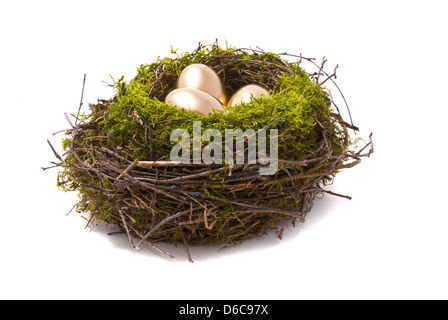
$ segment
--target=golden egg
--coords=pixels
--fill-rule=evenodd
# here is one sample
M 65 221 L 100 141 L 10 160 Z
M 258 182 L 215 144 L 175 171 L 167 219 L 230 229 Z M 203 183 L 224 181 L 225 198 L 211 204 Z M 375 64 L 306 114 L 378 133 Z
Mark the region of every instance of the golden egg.
M 193 64 L 186 67 L 182 72 L 179 77 L 177 84 L 177 88 L 186 88 L 188 87 L 197 89 L 205 92 L 215 97 L 225 106 L 227 102 L 227 95 L 225 87 L 222 82 L 218 75 L 209 67 L 203 64 Z
M 261 97 L 263 94 L 266 98 L 267 97 L 269 96 L 269 92 L 263 87 L 261 85 L 255 84 L 251 84 L 244 86 L 237 91 L 231 98 L 228 103 L 228 106 L 232 106 L 237 105 L 241 103 L 248 103 L 251 101 L 252 97 L 257 99 Z
M 197 89 L 193 88 L 180 88 L 172 91 L 168 94 L 165 100 L 166 103 L 169 103 L 179 108 L 183 108 L 190 111 L 196 111 L 202 115 L 207 116 L 214 111 L 211 109 L 223 110 L 225 109 L 222 103 L 217 99 L 213 96 L 207 93 Z

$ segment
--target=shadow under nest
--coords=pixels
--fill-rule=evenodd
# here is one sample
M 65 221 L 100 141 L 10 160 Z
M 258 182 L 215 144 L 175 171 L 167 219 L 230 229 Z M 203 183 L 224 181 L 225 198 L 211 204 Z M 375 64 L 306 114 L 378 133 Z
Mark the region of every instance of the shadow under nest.
M 113 83 L 117 93 L 113 98 L 90 105 L 90 114 L 75 115 L 73 121 L 67 116 L 71 126 L 63 142 L 65 153 L 61 158 L 52 147 L 60 162 L 53 164 L 64 169 L 58 174 L 58 186 L 65 191 L 78 191 L 80 199 L 75 210 L 90 213 L 89 223 L 107 223 L 119 226 L 128 236 L 132 247 L 139 247 L 144 243 L 168 255 L 155 244 L 159 242 L 183 243 L 188 253 L 188 245 L 216 244 L 222 246 L 233 245 L 254 237 L 260 237 L 283 221 L 304 221 L 317 196 L 326 193 L 338 195 L 324 189 L 341 169 L 353 167 L 373 152 L 372 139 L 356 150 L 356 142 L 349 135 L 349 130 L 359 130 L 343 119 L 328 90 L 323 87 L 324 82 L 334 82 L 335 74 L 329 75 L 312 59 L 296 57 L 297 62 L 289 62 L 280 55 L 253 49 L 226 49 L 213 45 L 199 48 L 192 52 L 170 58 L 158 59 L 155 63 L 139 66 L 137 75 L 127 84 L 122 78 Z M 170 141 L 170 133 L 177 128 L 183 128 L 193 133 L 192 121 L 201 121 L 203 130 L 213 128 L 223 131 L 228 129 L 278 129 L 278 171 L 272 175 L 260 175 L 259 170 L 264 164 L 174 164 L 169 161 L 170 151 L 176 142 Z M 164 98 L 176 85 L 176 81 L 182 69 L 193 63 L 202 63 L 212 68 L 222 80 L 230 96 L 242 86 L 252 83 L 262 84 L 270 90 L 270 96 L 254 100 L 205 117 L 164 103 Z M 304 59 L 317 67 L 314 74 L 307 73 L 299 66 Z

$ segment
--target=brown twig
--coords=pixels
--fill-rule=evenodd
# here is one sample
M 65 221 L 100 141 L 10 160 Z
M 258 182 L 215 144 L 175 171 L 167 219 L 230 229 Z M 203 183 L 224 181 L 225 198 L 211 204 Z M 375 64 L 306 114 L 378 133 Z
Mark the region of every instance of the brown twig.
M 82 92 L 80 101 L 80 105 L 79 106 L 77 115 L 79 115 L 81 111 L 81 108 L 83 104 L 83 100 L 85 84 L 86 79 L 86 75 L 85 73 L 83 79 Z M 78 117 L 76 117 L 75 124 L 76 126 L 78 119 Z
M 194 262 L 191 256 L 186 239 L 185 238 L 185 237 L 182 227 L 179 227 L 180 233 L 181 233 L 184 245 L 185 251 L 190 263 L 194 263 Z

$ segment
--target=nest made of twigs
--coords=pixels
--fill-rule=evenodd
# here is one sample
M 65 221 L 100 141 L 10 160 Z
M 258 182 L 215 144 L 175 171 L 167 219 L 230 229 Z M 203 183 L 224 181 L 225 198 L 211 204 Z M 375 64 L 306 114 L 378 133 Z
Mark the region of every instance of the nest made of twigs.
M 105 222 L 117 226 L 128 235 L 132 246 L 137 247 L 144 243 L 159 250 L 155 243 L 162 242 L 192 244 L 208 244 L 233 245 L 247 239 L 261 236 L 284 220 L 304 221 L 317 195 L 328 193 L 324 188 L 341 169 L 353 167 L 373 151 L 371 140 L 357 152 L 348 131 L 358 129 L 343 119 L 323 83 L 334 81 L 335 74 L 329 75 L 311 59 L 300 57 L 293 63 L 286 61 L 279 55 L 258 50 L 238 49 L 224 49 L 213 45 L 171 58 L 160 59 L 154 63 L 140 66 L 137 75 L 127 84 L 122 78 L 115 82 L 116 94 L 111 100 L 102 100 L 90 105 L 91 114 L 77 115 L 73 121 L 67 117 L 71 125 L 63 142 L 66 152 L 63 159 L 55 152 L 60 161 L 56 165 L 64 168 L 58 175 L 58 186 L 66 191 L 79 191 L 80 200 L 76 207 L 77 211 L 90 213 L 89 223 Z M 259 169 L 263 164 L 174 165 L 168 161 L 173 142 L 169 139 L 169 134 L 175 127 L 190 128 L 193 120 L 202 120 L 203 130 L 208 128 L 279 129 L 279 169 L 275 175 L 260 176 Z M 232 108 L 226 112 L 217 112 L 208 117 L 176 108 L 163 102 L 165 97 L 174 87 L 181 70 L 191 63 L 204 63 L 216 71 L 223 81 L 230 95 L 243 85 L 250 83 L 261 83 L 271 90 L 271 96 Z M 299 65 L 304 59 L 318 67 L 314 74 L 306 73 Z

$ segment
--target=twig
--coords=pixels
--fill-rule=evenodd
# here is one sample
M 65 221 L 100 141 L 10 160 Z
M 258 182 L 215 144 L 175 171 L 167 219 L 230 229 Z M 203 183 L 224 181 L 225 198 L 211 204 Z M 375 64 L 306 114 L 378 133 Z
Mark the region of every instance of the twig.
M 150 247 L 163 254 L 168 256 L 169 257 L 173 259 L 176 257 L 174 256 L 157 246 L 153 243 L 149 241 L 146 241 L 146 242 Z M 137 236 L 142 237 L 143 237 L 134 227 L 130 226 L 130 228 Z
M 115 152 L 105 147 L 100 147 L 101 150 L 119 159 L 124 162 L 129 164 L 133 162 L 121 156 Z
M 48 139 L 47 141 L 48 143 L 53 152 L 56 157 L 56 158 L 62 162 L 63 162 L 63 161 L 62 157 L 58 154 Z
M 333 74 L 328 77 L 321 83 L 320 82 L 320 86 L 323 86 L 325 83 L 326 82 L 333 77 L 336 79 L 337 79 L 336 72 L 336 71 L 338 67 L 338 66 L 337 64 L 334 70 Z
M 320 65 L 319 71 L 317 75 L 316 82 L 316 84 L 319 84 L 319 79 L 325 64 L 327 62 L 327 58 L 326 60 L 324 55 L 322 62 L 321 67 Z
M 60 130 L 56 132 L 55 131 L 52 135 L 54 136 L 55 135 L 66 131 L 66 129 L 62 130 Z
M 291 173 L 286 169 L 288 168 L 283 167 L 279 168 L 286 173 L 290 179 L 291 185 L 295 188 L 296 186 L 293 179 Z
M 369 137 L 370 141 L 354 155 L 358 156 L 356 157 L 365 156 L 370 157 L 371 154 L 374 153 L 374 149 L 373 145 L 372 136 L 373 133 L 370 133 Z M 361 154 L 361 152 L 365 150 L 369 145 L 371 146 L 370 150 L 366 153 L 365 154 Z
M 54 168 L 62 166 L 58 164 L 59 165 L 55 165 L 47 167 L 41 167 L 41 168 L 43 171 Z
M 188 245 L 186 240 L 184 234 L 182 227 L 179 227 L 179 229 L 181 233 L 184 245 L 185 251 L 190 263 L 194 263 L 194 262 L 189 251 Z
M 74 127 L 75 129 L 75 126 L 70 119 L 67 113 L 65 112 L 64 114 L 67 120 L 73 129 Z
M 157 251 L 168 256 L 169 257 L 173 259 L 176 257 L 166 251 L 157 246 L 151 242 L 149 241 L 145 242 L 151 247 Z
M 257 209 L 257 212 L 261 212 L 276 213 L 280 214 L 297 218 L 301 218 L 303 213 L 299 212 L 291 211 L 275 208 L 271 208 L 247 204 L 234 201 L 228 201 L 232 204 L 239 206 L 253 209 Z
M 126 174 L 137 166 L 138 166 L 139 162 L 140 161 L 136 160 L 126 168 L 116 179 L 118 180 L 125 174 Z
M 124 228 L 127 234 L 129 241 L 130 244 L 133 249 L 135 249 L 135 244 L 134 246 L 133 241 L 128 228 L 125 218 L 122 211 L 121 210 L 118 205 L 116 201 L 115 203 L 116 207 L 121 218 L 123 224 L 123 228 Z
M 169 222 L 186 214 L 190 213 L 190 207 L 189 209 L 182 211 L 168 217 L 163 220 L 148 232 L 139 242 L 136 247 L 137 247 L 138 250 L 139 248 L 144 241 L 145 241 L 160 228 Z M 196 207 L 192 209 L 194 211 L 199 209 L 202 207 Z
M 351 196 L 339 194 L 328 190 L 322 190 L 323 192 L 333 195 L 340 197 L 346 198 L 347 199 L 352 200 L 352 197 Z
M 80 102 L 79 108 L 78 111 L 78 115 L 80 114 L 81 108 L 83 104 L 83 99 L 85 84 L 86 79 L 86 75 L 85 73 L 83 79 L 82 92 Z M 76 116 L 75 124 L 76 126 L 78 119 Z

